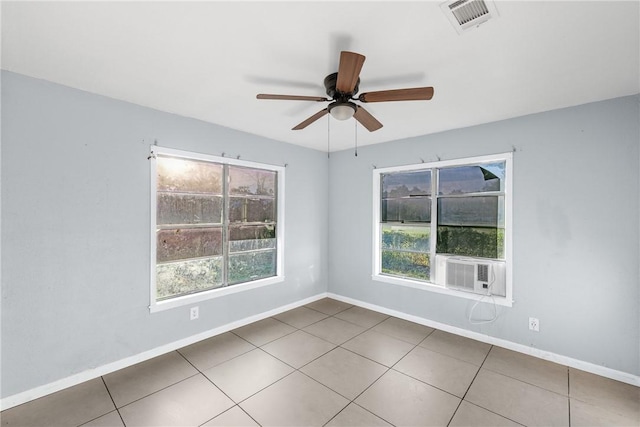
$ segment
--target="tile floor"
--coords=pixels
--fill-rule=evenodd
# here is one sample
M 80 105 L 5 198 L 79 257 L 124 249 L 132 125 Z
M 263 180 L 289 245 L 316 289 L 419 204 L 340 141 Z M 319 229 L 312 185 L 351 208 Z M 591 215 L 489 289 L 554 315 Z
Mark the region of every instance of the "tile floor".
M 451 334 L 330 299 L 324 299 L 249 325 L 8 410 L 0 414 L 2 426 L 387 426 L 518 426 L 593 426 L 597 425 L 640 426 L 640 388 Z

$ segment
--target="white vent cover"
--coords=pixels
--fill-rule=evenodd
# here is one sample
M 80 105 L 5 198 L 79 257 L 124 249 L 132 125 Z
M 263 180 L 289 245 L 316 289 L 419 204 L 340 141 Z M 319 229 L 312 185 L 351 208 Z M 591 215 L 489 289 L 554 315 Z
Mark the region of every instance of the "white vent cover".
M 498 16 L 497 10 L 493 1 L 487 0 L 450 0 L 440 5 L 442 10 L 459 34 L 474 28 L 487 21 Z

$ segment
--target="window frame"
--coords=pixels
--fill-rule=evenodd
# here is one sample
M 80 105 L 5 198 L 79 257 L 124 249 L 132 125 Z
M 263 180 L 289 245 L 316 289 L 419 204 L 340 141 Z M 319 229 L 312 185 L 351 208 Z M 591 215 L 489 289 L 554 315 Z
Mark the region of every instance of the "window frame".
M 283 282 L 285 280 L 284 269 L 285 180 L 285 167 L 193 152 L 151 145 L 150 168 L 150 257 L 149 261 L 150 269 L 150 300 L 149 309 L 151 313 L 157 312 L 173 308 L 197 303 L 222 296 Z M 157 226 L 157 155 L 168 156 L 189 160 L 211 162 L 224 165 L 244 167 L 276 172 L 276 195 L 275 199 L 276 219 L 276 258 L 275 275 L 269 277 L 231 285 L 227 284 L 221 287 L 157 301 L 156 296 L 157 288 L 156 284 L 157 248 L 156 230 Z M 227 208 L 230 196 L 223 189 L 223 203 Z M 227 262 L 229 253 L 227 249 L 223 247 L 223 262 Z M 225 227 L 224 220 L 221 227 Z M 223 187 L 227 187 L 226 182 Z
M 492 297 L 496 304 L 511 307 L 513 303 L 512 293 L 512 186 L 513 152 L 463 158 L 381 168 L 374 168 L 373 173 L 373 190 L 372 271 L 372 280 L 438 293 L 474 300 L 486 299 L 486 296 L 452 289 L 435 283 L 435 275 L 432 270 L 430 282 L 407 277 L 393 276 L 382 273 L 382 256 L 381 237 L 382 230 L 381 213 L 381 176 L 388 173 L 403 172 L 409 172 L 421 170 L 431 170 L 432 189 L 431 193 L 430 252 L 430 262 L 433 267 L 435 262 L 438 214 L 437 204 L 439 196 L 437 192 L 439 175 L 437 171 L 443 168 L 495 162 L 505 162 L 504 196 L 504 230 L 505 235 L 504 250 L 504 258 L 506 269 L 506 297 L 496 296 Z

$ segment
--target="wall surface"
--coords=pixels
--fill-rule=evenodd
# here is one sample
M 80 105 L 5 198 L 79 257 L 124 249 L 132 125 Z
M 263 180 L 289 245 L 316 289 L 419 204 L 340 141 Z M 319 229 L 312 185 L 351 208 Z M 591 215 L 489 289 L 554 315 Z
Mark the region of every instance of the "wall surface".
M 397 311 L 636 375 L 640 375 L 640 284 L 638 267 L 639 253 L 639 174 L 640 116 L 638 96 L 631 96 L 447 132 L 360 148 L 357 158 L 351 150 L 332 154 L 330 163 L 329 206 L 330 239 L 329 252 L 329 292 Z M 467 317 L 473 301 L 442 294 L 372 280 L 372 166 L 385 167 L 433 161 L 508 152 L 514 149 L 513 172 L 513 308 L 497 307 L 500 315 L 494 324 L 471 325 Z M 528 331 L 529 316 L 540 319 L 540 333 Z
M 640 232 L 640 109 L 637 95 L 464 129 L 361 148 L 357 157 L 350 151 L 326 154 L 106 98 L 12 73 L 2 71 L 1 258 L 1 398 L 10 396 L 98 367 L 327 291 L 390 309 L 633 374 L 640 375 Z M 372 165 L 382 167 L 511 151 L 514 147 L 514 306 L 498 308 L 501 317 L 491 325 L 471 326 L 466 318 L 472 302 L 440 294 L 372 281 Z M 188 307 L 149 314 L 149 146 L 155 139 L 161 146 L 263 162 L 286 166 L 285 282 L 200 303 L 200 320 L 189 322 Z M 528 316 L 540 318 L 540 333 L 527 330 Z
M 2 72 L 2 331 L 2 394 L 3 398 L 236 321 L 327 291 L 327 244 L 328 159 L 324 153 L 270 140 L 199 121 L 168 114 L 7 72 Z M 150 208 L 149 147 L 156 139 L 158 145 L 216 155 L 239 156 L 243 159 L 284 166 L 286 162 L 285 251 L 285 282 L 200 303 L 200 320 L 189 321 L 189 306 L 149 314 L 149 280 Z

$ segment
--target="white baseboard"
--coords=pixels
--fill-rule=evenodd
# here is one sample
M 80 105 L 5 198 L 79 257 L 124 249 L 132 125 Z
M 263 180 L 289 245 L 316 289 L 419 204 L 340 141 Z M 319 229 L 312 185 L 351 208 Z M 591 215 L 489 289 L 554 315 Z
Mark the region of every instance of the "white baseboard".
M 640 376 L 634 375 L 602 366 L 546 351 L 441 323 L 430 320 L 332 293 L 322 293 L 311 297 L 236 321 L 126 358 L 95 368 L 4 398 L 0 400 L 0 410 L 4 410 L 84 382 L 159 356 L 197 342 L 263 319 L 315 301 L 322 298 L 327 297 L 441 330 L 543 359 L 571 367 L 636 386 L 640 386 Z
M 444 324 L 420 317 L 357 300 L 328 292 L 327 297 L 389 315 L 444 331 L 508 349 L 560 364 L 608 378 L 629 384 L 640 387 L 640 376 L 635 375 L 565 356 L 520 344 L 483 334 Z
M 84 382 L 156 357 L 200 341 L 229 331 L 248 324 L 261 320 L 326 297 L 326 292 L 261 313 L 179 340 L 164 345 L 105 365 L 87 370 L 53 382 L 4 398 L 0 400 L 0 410 L 4 410 Z

